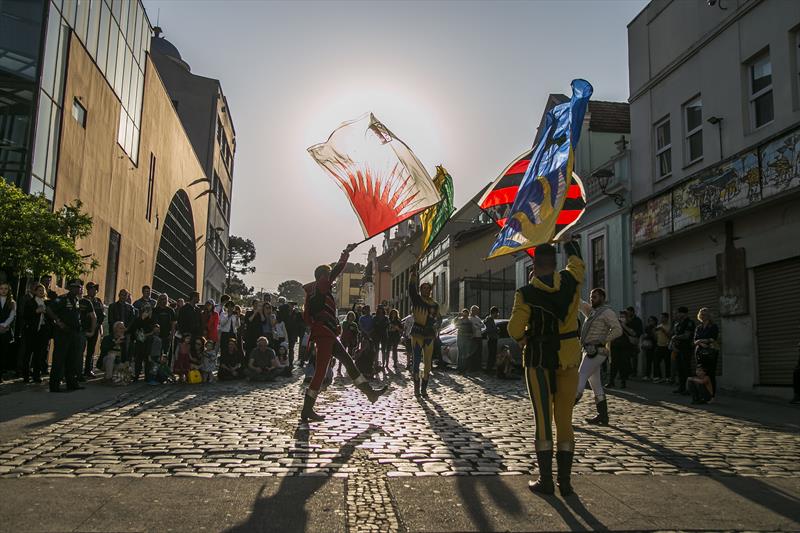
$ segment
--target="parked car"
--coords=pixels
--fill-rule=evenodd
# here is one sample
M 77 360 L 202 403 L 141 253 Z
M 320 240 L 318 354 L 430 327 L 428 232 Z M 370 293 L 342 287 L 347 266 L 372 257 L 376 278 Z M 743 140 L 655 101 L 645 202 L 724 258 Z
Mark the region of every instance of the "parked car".
M 458 358 L 457 329 L 455 324 L 441 330 L 439 338 L 440 338 L 442 345 L 441 351 L 443 359 L 449 364 L 456 365 Z M 498 330 L 498 353 L 502 350 L 504 346 L 509 346 L 514 364 L 515 366 L 522 367 L 522 355 L 520 347 L 514 339 L 509 336 L 507 329 L 508 319 L 495 319 Z M 481 366 L 485 366 L 487 361 L 488 354 L 487 341 L 484 335 Z

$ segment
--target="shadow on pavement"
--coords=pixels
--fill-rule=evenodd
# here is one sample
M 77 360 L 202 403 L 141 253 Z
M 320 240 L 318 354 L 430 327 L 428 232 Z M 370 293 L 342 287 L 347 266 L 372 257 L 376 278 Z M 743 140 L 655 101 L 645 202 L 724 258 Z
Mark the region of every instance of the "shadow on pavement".
M 800 499 L 781 490 L 767 484 L 754 477 L 732 476 L 713 467 L 706 466 L 701 460 L 691 457 L 660 444 L 656 443 L 645 437 L 615 425 L 614 429 L 629 436 L 629 441 L 589 428 L 576 426 L 575 430 L 599 439 L 607 440 L 621 446 L 627 446 L 649 455 L 653 456 L 680 469 L 704 470 L 708 477 L 745 498 L 788 519 L 796 521 L 800 512 Z
M 492 525 L 485 511 L 484 501 L 488 496 L 493 500 L 495 505 L 512 515 L 519 515 L 522 511 L 522 503 L 514 492 L 498 481 L 495 475 L 485 476 L 457 475 L 457 488 L 466 509 L 477 529 L 481 531 L 492 531 Z M 469 446 L 483 450 L 483 452 L 496 453 L 494 444 L 480 433 L 468 429 L 452 416 L 437 402 L 429 398 L 420 402 L 431 427 L 455 456 L 463 455 L 462 447 Z M 476 463 L 472 465 L 477 469 L 480 465 Z

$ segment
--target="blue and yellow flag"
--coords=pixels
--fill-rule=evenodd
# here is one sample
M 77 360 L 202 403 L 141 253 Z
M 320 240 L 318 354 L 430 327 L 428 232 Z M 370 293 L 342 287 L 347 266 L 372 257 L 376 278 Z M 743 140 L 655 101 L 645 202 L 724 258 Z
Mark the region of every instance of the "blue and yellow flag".
M 505 223 L 489 253 L 488 259 L 525 250 L 530 247 L 549 242 L 554 238 L 559 217 L 572 183 L 575 152 L 580 136 L 583 120 L 593 88 L 588 81 L 577 79 L 572 82 L 572 97 L 570 101 L 553 107 L 546 115 L 544 128 Z

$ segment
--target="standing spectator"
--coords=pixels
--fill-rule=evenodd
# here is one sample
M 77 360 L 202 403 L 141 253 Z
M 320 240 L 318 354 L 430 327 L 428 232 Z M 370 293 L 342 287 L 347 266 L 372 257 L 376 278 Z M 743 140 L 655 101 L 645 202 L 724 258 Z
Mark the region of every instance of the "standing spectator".
M 284 317 L 288 317 L 288 311 L 284 313 L 279 312 L 272 317 L 274 317 L 273 332 L 273 344 L 278 347 L 286 342 L 288 347 L 288 334 Z M 288 353 L 287 355 L 287 361 L 288 359 Z
M 33 298 L 26 300 L 23 310 L 24 320 L 24 348 L 22 360 L 23 382 L 29 382 L 31 367 L 33 372 L 32 376 L 34 383 L 41 383 L 41 376 L 47 365 L 47 354 L 52 331 L 52 322 L 46 311 L 49 304 L 45 287 L 41 283 L 37 283 L 32 287 Z
M 389 358 L 388 336 L 389 332 L 389 320 L 386 314 L 386 309 L 381 305 L 377 305 L 372 336 L 374 342 L 376 353 L 381 353 L 381 360 L 379 367 L 385 372 L 388 370 Z
M 719 329 L 712 319 L 710 310 L 704 307 L 700 309 L 697 315 L 697 319 L 700 323 L 695 330 L 694 339 L 694 346 L 696 361 L 697 365 L 702 366 L 710 381 L 711 385 L 711 398 L 714 399 L 716 392 L 716 372 L 719 350 Z
M 499 316 L 499 309 L 494 305 L 490 310 L 489 314 L 484 321 L 486 335 L 487 337 L 487 349 L 488 353 L 487 360 L 486 372 L 492 374 L 495 372 L 497 349 L 499 334 L 495 321 Z
M 473 305 L 470 309 L 470 321 L 473 327 L 473 332 L 472 347 L 470 357 L 469 369 L 474 371 L 476 370 L 480 370 L 482 363 L 483 334 L 485 329 L 485 326 L 479 315 L 480 309 L 477 305 Z
M 110 324 L 113 324 L 119 321 L 123 322 L 126 328 L 128 328 L 137 314 L 136 309 L 128 302 L 129 294 L 126 289 L 121 289 L 118 294 L 118 300 L 108 306 L 108 319 Z
M 227 349 L 223 350 L 220 360 L 219 365 L 218 377 L 220 381 L 240 379 L 244 376 L 244 366 L 245 362 L 241 347 L 236 337 L 229 337 L 227 340 Z
M 631 360 L 630 369 L 630 373 L 638 376 L 638 365 L 639 359 L 641 338 L 644 332 L 644 326 L 642 320 L 636 314 L 634 307 L 630 306 L 626 310 L 627 322 L 628 328 L 634 333 L 630 334 L 626 331 L 625 334 L 630 336 L 629 340 L 631 344 L 630 354 Z
M 142 296 L 132 304 L 137 311 L 137 313 L 141 313 L 142 308 L 146 305 L 150 305 L 151 309 L 156 306 L 156 301 L 151 296 L 151 288 L 147 285 L 142 286 Z
M 151 306 L 147 304 L 141 307 L 141 312 L 133 321 L 127 329 L 127 333 L 133 341 L 134 369 L 133 379 L 134 383 L 138 380 L 142 370 L 144 368 L 145 379 L 149 380 L 150 376 L 149 374 L 150 370 L 147 361 L 149 358 L 151 341 L 154 333 L 156 322 L 153 316 L 153 311 Z
M 219 331 L 220 353 L 222 358 L 225 358 L 229 345 L 228 339 L 235 338 L 240 326 L 239 322 L 239 318 L 235 311 L 235 306 L 232 301 L 228 300 L 219 317 Z
M 687 394 L 686 386 L 687 378 L 689 377 L 692 353 L 695 324 L 688 316 L 688 307 L 682 306 L 678 308 L 676 316 L 677 319 L 672 329 L 673 335 L 671 339 L 672 351 L 676 353 L 676 361 L 678 377 L 678 388 L 673 391 L 673 393 L 680 394 Z
M 302 317 L 302 313 L 298 310 L 295 303 L 291 301 L 290 306 L 290 313 L 289 320 L 287 323 L 287 330 L 289 342 L 289 352 L 288 354 L 290 365 L 293 364 L 295 351 L 295 346 L 302 337 L 305 327 Z
M 342 331 L 340 338 L 341 343 L 349 355 L 355 359 L 358 346 L 358 339 L 359 331 L 355 313 L 350 310 L 347 314 L 345 319 L 341 325 Z M 342 363 L 338 359 L 334 361 L 334 366 L 337 366 L 337 376 L 342 377 Z
M 40 276 L 39 282 L 45 287 L 47 298 L 48 300 L 53 301 L 58 297 L 57 293 L 51 289 L 52 276 L 48 274 Z
M 174 309 L 177 313 L 185 304 L 185 299 L 183 298 L 179 298 L 175 301 L 174 305 Z
M 180 382 L 185 383 L 187 380 L 188 374 L 191 368 L 191 360 L 192 340 L 191 336 L 187 334 L 182 337 L 176 349 L 176 352 L 172 369 L 173 372 L 178 375 Z
M 206 300 L 206 302 L 201 311 L 201 319 L 203 331 L 203 336 L 208 340 L 210 340 L 217 344 L 219 340 L 219 323 L 220 317 L 216 310 L 216 305 L 213 299 Z
M 641 339 L 641 349 L 645 357 L 645 364 L 643 380 L 648 381 L 652 378 L 654 379 L 655 348 L 656 344 L 655 333 L 655 329 L 658 325 L 658 321 L 655 316 L 650 316 L 647 321 L 643 335 Z
M 26 370 L 25 365 L 30 363 L 29 358 L 30 350 L 25 345 L 25 332 L 26 328 L 25 319 L 25 310 L 28 303 L 34 299 L 33 288 L 36 283 L 27 283 L 25 292 L 21 301 L 16 302 L 17 311 L 13 330 L 14 348 L 13 353 L 16 364 L 15 367 L 18 375 L 22 376 L 25 383 L 30 382 L 30 365 Z
M 175 334 L 177 320 L 176 313 L 169 305 L 169 298 L 167 293 L 161 293 L 158 298 L 156 305 L 153 309 L 153 318 L 159 327 L 158 330 L 161 341 L 162 353 L 168 354 L 171 359 L 172 349 L 172 341 Z
M 68 282 L 68 293 L 61 297 L 57 297 L 47 311 L 55 325 L 53 363 L 51 371 L 49 387 L 51 392 L 62 392 L 60 385 L 61 380 L 65 378 L 67 391 L 82 389 L 77 380 L 81 367 L 81 321 L 79 303 L 82 294 L 83 284 L 79 279 L 73 279 Z
M 250 381 L 273 381 L 276 373 L 276 358 L 275 353 L 269 346 L 268 339 L 263 336 L 258 338 L 256 346 L 249 354 L 247 367 L 245 372 Z
M 275 319 L 272 307 L 269 301 L 269 295 L 266 295 L 264 304 L 262 308 L 263 319 L 262 324 L 261 335 L 267 338 L 268 342 L 273 349 L 274 352 L 275 348 L 274 345 L 273 330 Z
M 217 367 L 217 347 L 215 342 L 211 340 L 206 340 L 205 347 L 200 368 L 202 376 L 203 383 L 211 383 L 214 379 L 213 373 Z
M 654 382 L 658 383 L 671 381 L 671 356 L 669 347 L 671 328 L 668 313 L 661 313 L 660 321 L 654 329 L 656 343 L 655 346 L 654 371 Z M 661 367 L 662 360 L 664 365 L 664 373 L 662 380 Z
M 230 302 L 232 303 L 230 295 L 226 294 L 223 294 L 220 299 L 220 303 L 217 305 L 215 309 L 220 316 L 221 316 L 227 305 L 229 301 Z
M 12 325 L 15 319 L 17 311 L 15 302 L 12 294 L 10 285 L 5 282 L 0 282 L 0 382 L 2 382 L 2 375 L 5 370 L 16 369 L 16 358 L 13 351 L 13 334 Z
M 99 323 L 96 315 L 93 301 L 89 298 L 83 296 L 79 301 L 79 308 L 81 316 L 81 324 L 82 324 L 80 353 L 82 360 L 84 353 L 87 349 L 89 339 L 96 335 L 96 332 L 99 327 Z M 77 378 L 78 382 L 85 382 L 87 377 L 86 374 L 86 363 L 84 363 L 84 372 L 79 367 Z M 90 356 L 88 364 L 89 371 L 91 371 L 91 366 L 93 357 Z
M 621 379 L 620 389 L 626 389 L 626 382 L 630 372 L 631 352 L 637 348 L 631 342 L 634 332 L 628 323 L 629 319 L 626 309 L 619 312 L 619 323 L 622 329 L 622 335 L 612 340 L 610 344 L 611 350 L 611 365 L 609 377 L 609 381 L 604 388 L 616 388 L 615 381 L 618 373 Z
M 87 337 L 84 365 L 84 377 L 93 377 L 94 359 L 98 339 L 103 337 L 103 324 L 105 320 L 105 307 L 102 301 L 97 295 L 99 289 L 99 285 L 93 282 L 89 282 L 86 286 L 87 294 L 86 298 L 91 304 L 95 313 L 96 325 L 93 334 Z
M 159 371 L 161 367 L 162 357 L 166 362 L 166 359 L 163 355 L 163 349 L 159 323 L 155 322 L 153 328 L 153 333 L 150 338 L 150 340 L 148 356 L 145 361 L 145 376 L 147 376 L 147 385 L 156 385 L 160 383 L 159 378 Z M 164 374 L 162 382 L 167 380 L 168 376 Z
M 473 326 L 469 316 L 469 309 L 463 308 L 460 315 L 455 320 L 457 331 L 457 339 L 458 359 L 456 364 L 459 371 L 466 371 L 468 367 L 469 358 L 472 350 Z
M 265 304 L 260 300 L 256 299 L 252 301 L 252 310 L 245 315 L 246 335 L 244 341 L 245 350 L 248 353 L 257 346 L 257 341 L 263 334 L 263 325 L 266 320 L 266 316 L 263 308 Z
M 388 347 L 392 355 L 394 367 L 394 371 L 398 372 L 398 348 L 403 330 L 403 325 L 399 317 L 399 311 L 396 309 L 391 309 L 389 315 L 388 338 Z
M 119 321 L 112 325 L 111 332 L 102 339 L 100 347 L 100 358 L 104 372 L 104 383 L 113 383 L 114 368 L 116 364 L 121 364 L 129 362 L 128 349 L 128 345 L 125 326 L 123 322 Z
M 179 308 L 177 316 L 177 333 L 181 338 L 186 335 L 192 338 L 197 338 L 202 337 L 204 327 L 202 322 L 201 311 L 198 305 L 200 295 L 195 290 L 190 297 L 190 301 Z

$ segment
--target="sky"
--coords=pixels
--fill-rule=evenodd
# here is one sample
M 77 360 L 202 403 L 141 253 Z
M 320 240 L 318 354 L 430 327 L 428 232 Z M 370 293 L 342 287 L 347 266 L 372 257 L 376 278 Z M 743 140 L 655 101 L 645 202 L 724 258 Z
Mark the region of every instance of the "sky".
M 570 80 L 580 77 L 593 83 L 595 100 L 628 101 L 627 24 L 645 7 L 646 0 L 577 0 L 514 2 L 444 1 L 440 2 L 308 2 L 143 0 L 152 25 L 158 24 L 196 74 L 220 79 L 234 123 L 237 143 L 232 201 L 231 234 L 251 239 L 257 248 L 256 272 L 245 279 L 257 289 L 275 290 L 283 280 L 310 281 L 316 265 L 336 261 L 347 243 L 363 241 L 362 230 L 344 194 L 307 153 L 308 146 L 325 141 L 336 126 L 370 111 L 411 148 L 433 177 L 436 165 L 443 164 L 453 177 L 456 207 L 461 207 L 523 150 L 531 146 L 549 93 L 570 93 Z M 352 252 L 350 261 L 364 263 L 369 246 L 382 247 L 379 235 Z

